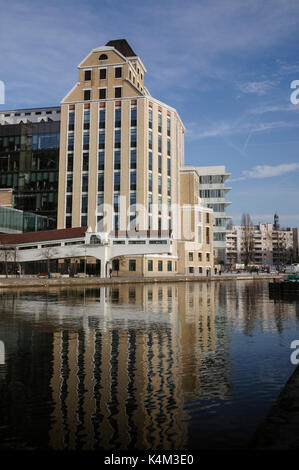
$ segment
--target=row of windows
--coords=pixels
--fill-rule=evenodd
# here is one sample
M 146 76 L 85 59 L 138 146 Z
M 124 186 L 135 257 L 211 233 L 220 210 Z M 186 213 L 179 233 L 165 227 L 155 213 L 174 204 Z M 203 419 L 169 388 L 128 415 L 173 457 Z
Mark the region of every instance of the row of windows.
M 149 108 L 148 115 L 148 125 L 151 130 L 153 127 L 153 113 L 151 108 Z M 162 113 L 160 112 L 158 112 L 158 133 L 162 133 Z M 167 136 L 170 136 L 171 134 L 171 121 L 169 115 L 167 118 Z
M 105 68 L 101 68 L 99 71 L 99 79 L 101 80 L 105 80 L 107 77 L 107 69 Z M 114 78 L 121 78 L 122 76 L 122 67 L 114 67 Z M 84 73 L 84 80 L 86 81 L 90 81 L 92 76 L 92 70 L 85 70 Z
M 217 190 L 216 189 L 214 190 L 200 190 L 200 198 L 221 198 L 225 197 L 225 190 L 221 189 Z
M 193 252 L 189 252 L 188 254 L 188 258 L 190 262 L 193 262 L 195 257 L 195 253 Z M 200 252 L 198 252 L 198 261 L 202 261 L 202 253 Z M 210 254 L 208 253 L 206 253 L 206 261 L 210 261 Z
M 122 87 L 114 87 L 114 98 L 121 98 L 122 96 Z M 91 100 L 91 90 L 89 89 L 85 89 L 83 95 L 84 101 L 88 101 Z M 106 88 L 101 88 L 97 91 L 99 91 L 98 98 L 101 99 L 106 99 L 107 95 L 106 92 Z
M 51 111 L 51 110 L 42 111 L 38 111 L 32 112 L 34 111 L 24 112 L 5 113 L 4 116 L 5 117 L 20 117 L 21 115 L 23 116 L 40 115 L 44 114 L 48 115 L 53 113 L 60 114 L 60 110 Z
M 155 264 L 158 271 L 161 272 L 166 269 L 168 272 L 172 272 L 173 268 L 173 263 L 171 260 L 167 260 L 166 263 L 161 260 L 148 260 L 147 265 L 147 270 L 151 273 L 154 269 L 154 264 Z M 129 259 L 128 261 L 128 265 L 129 271 L 136 271 L 136 260 L 134 259 Z M 116 259 L 112 261 L 112 267 L 113 271 L 119 271 L 120 269 L 120 264 L 119 259 Z M 176 265 L 175 268 L 176 270 Z

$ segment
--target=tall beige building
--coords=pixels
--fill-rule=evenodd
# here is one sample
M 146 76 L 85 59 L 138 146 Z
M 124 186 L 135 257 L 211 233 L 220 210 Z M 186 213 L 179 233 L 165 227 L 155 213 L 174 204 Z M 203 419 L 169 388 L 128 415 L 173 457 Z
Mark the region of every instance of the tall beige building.
M 143 63 L 126 41 L 122 39 L 109 42 L 105 45 L 92 50 L 78 66 L 78 81 L 61 102 L 61 124 L 58 202 L 58 229 L 87 226 L 92 233 L 104 233 L 112 243 L 121 243 L 123 238 L 139 236 L 140 242 L 136 249 L 135 263 L 131 263 L 131 268 L 135 266 L 135 273 L 158 272 L 199 274 L 199 269 L 195 272 L 184 262 L 178 262 L 178 256 L 186 257 L 177 246 L 183 231 L 181 208 L 180 172 L 184 164 L 184 126 L 176 110 L 152 97 L 144 84 L 146 69 Z M 151 256 L 142 254 L 143 239 L 150 237 L 149 233 L 171 239 L 171 252 Z M 130 261 L 126 257 L 112 263 L 112 269 L 125 274 L 130 270 Z M 210 227 L 213 211 L 197 207 L 196 211 L 211 212 L 211 217 L 203 222 Z M 204 239 L 200 243 L 194 239 L 197 251 L 206 249 Z M 187 204 L 199 204 L 198 187 L 195 200 Z M 213 243 L 209 239 L 208 251 L 213 253 Z M 206 266 L 213 266 L 212 253 Z M 187 246 L 188 252 L 193 251 L 194 247 Z M 203 227 L 203 233 L 208 231 Z

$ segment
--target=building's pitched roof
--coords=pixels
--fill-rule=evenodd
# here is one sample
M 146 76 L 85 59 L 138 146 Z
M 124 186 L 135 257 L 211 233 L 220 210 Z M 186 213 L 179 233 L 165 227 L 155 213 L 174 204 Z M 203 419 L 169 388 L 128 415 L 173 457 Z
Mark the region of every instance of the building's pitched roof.
M 136 55 L 134 51 L 133 51 L 131 47 L 126 40 L 127 39 L 120 39 L 118 40 L 112 40 L 107 43 L 106 46 L 113 47 L 119 51 L 123 56 L 128 57 L 135 57 Z
M 62 239 L 75 238 L 84 236 L 86 232 L 88 227 L 74 227 L 76 228 L 71 228 L 55 230 L 51 230 L 36 232 L 29 232 L 18 234 L 0 234 L 0 244 L 17 244 L 37 242 L 45 241 L 49 241 Z

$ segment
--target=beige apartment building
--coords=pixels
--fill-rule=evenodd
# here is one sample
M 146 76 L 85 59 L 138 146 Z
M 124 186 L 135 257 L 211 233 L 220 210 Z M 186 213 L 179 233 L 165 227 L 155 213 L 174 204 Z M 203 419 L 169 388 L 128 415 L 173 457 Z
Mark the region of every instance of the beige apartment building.
M 115 40 L 91 51 L 78 66 L 78 81 L 61 102 L 61 116 L 57 229 L 87 226 L 90 232 L 100 234 L 111 244 L 124 244 L 129 237 L 129 243 L 136 245 L 136 256 L 128 255 L 124 246 L 123 255 L 107 261 L 113 275 L 161 275 L 178 273 L 191 275 L 206 274 L 206 270 L 213 268 L 213 210 L 201 206 L 199 196 L 199 176 L 195 169 L 184 167 L 184 136 L 185 128 L 176 110 L 151 96 L 145 85 L 146 67 L 125 40 Z M 161 253 L 161 247 L 155 254 L 155 246 L 165 242 L 165 253 Z M 152 253 L 143 250 L 143 245 L 148 243 L 152 243 Z M 89 262 L 96 262 L 90 257 Z
M 290 229 L 283 229 L 271 223 L 260 223 L 246 228 L 242 226 L 232 226 L 232 229 L 228 232 L 227 241 L 227 255 L 229 264 L 233 267 L 237 263 L 244 263 L 247 257 L 250 265 L 260 265 L 269 266 L 274 265 L 281 266 L 293 261 L 293 231 Z

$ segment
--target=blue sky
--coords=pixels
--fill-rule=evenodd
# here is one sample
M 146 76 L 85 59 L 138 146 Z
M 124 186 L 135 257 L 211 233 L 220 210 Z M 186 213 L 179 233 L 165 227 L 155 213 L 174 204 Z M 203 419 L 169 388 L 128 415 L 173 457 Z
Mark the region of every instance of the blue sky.
M 90 50 L 113 39 L 125 38 L 147 67 L 146 85 L 153 96 L 177 109 L 186 127 L 185 150 L 185 163 L 192 165 L 224 165 L 232 175 L 227 185 L 233 187 L 227 198 L 232 202 L 228 212 L 238 224 L 243 211 L 250 213 L 254 222 L 272 221 L 274 211 L 278 211 L 283 226 L 299 226 L 299 104 L 292 104 L 290 100 L 292 80 L 299 80 L 299 0 L 250 0 L 247 4 L 238 0 L 185 0 L 141 1 L 89 0 L 85 1 L 67 0 L 42 2 L 33 0 L 7 2 L 0 0 L 0 51 L 1 61 L 0 78 L 6 85 L 6 102 L 0 109 L 9 109 L 38 106 L 56 106 L 77 80 L 77 66 Z

